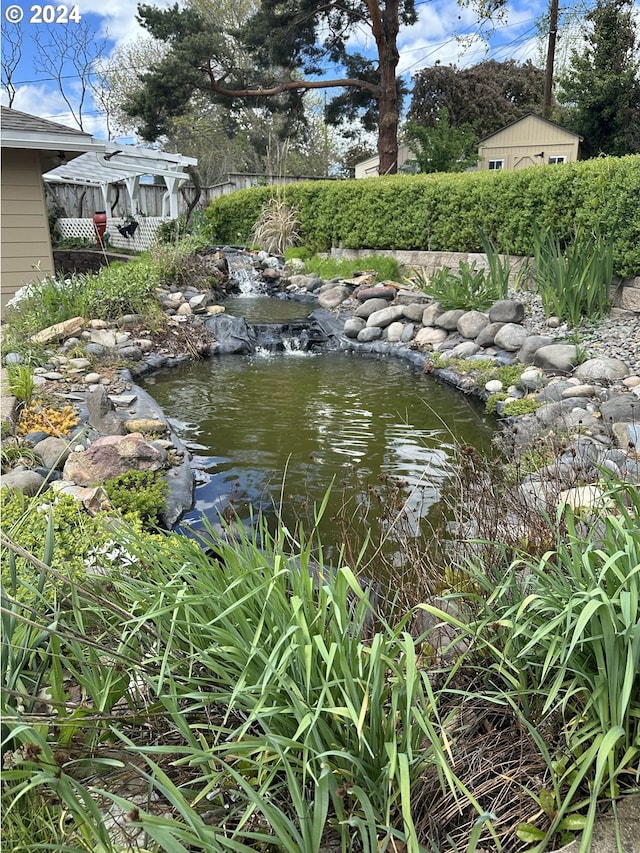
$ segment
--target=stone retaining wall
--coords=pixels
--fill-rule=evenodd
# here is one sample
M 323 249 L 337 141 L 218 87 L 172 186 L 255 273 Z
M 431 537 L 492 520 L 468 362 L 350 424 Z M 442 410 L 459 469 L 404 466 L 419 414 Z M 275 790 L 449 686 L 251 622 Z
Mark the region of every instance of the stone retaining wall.
M 381 255 L 395 258 L 404 267 L 421 269 L 428 275 L 443 267 L 457 269 L 462 261 L 469 263 L 475 262 L 478 269 L 487 268 L 487 261 L 485 253 L 466 253 L 396 250 L 376 250 L 372 249 L 354 250 L 333 248 L 330 256 L 337 259 L 355 260 L 373 255 Z M 613 305 L 618 308 L 640 314 L 640 275 L 615 282 L 611 293 Z M 527 259 L 522 256 L 510 256 L 513 283 L 518 272 Z
M 98 272 L 102 267 L 117 261 L 129 262 L 135 256 L 110 253 L 105 253 L 98 249 L 79 249 L 74 250 L 66 249 L 53 250 L 55 273 L 65 275 L 76 273 Z

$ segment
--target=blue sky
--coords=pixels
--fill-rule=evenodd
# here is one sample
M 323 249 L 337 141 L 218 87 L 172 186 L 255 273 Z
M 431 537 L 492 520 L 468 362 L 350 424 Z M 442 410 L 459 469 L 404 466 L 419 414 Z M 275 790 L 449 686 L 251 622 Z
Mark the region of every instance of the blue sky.
M 539 0 L 511 0 L 502 21 L 498 22 L 493 32 L 479 27 L 474 12 L 450 0 L 417 0 L 419 23 L 402 30 L 399 42 L 401 57 L 399 70 L 409 78 L 420 69 L 436 62 L 466 66 L 488 59 L 504 60 L 512 58 L 520 62 L 528 59 L 543 65 L 544 44 L 538 34 L 537 23 L 547 10 L 547 3 Z M 52 27 L 74 27 L 77 23 L 49 23 L 32 21 L 35 7 L 31 2 L 2 0 L 3 19 L 22 16 L 21 23 L 13 25 L 22 32 L 22 60 L 14 75 L 14 83 L 17 93 L 13 104 L 14 108 L 74 126 L 74 122 L 54 80 L 34 67 L 33 36 L 38 29 L 44 38 Z M 133 0 L 80 0 L 77 4 L 67 3 L 69 11 L 75 6 L 82 23 L 88 25 L 95 41 L 107 39 L 107 55 L 118 45 L 137 37 L 142 31 L 135 19 L 137 3 Z M 106 138 L 105 122 L 95 105 L 91 104 L 85 111 L 84 129 L 98 137 Z M 365 51 L 372 48 L 365 31 L 354 35 L 354 41 Z M 560 8 L 565 10 L 576 5 L 580 0 L 569 0 Z M 156 0 L 156 6 L 170 6 L 174 0 Z M 61 7 L 56 2 L 49 7 L 53 12 Z M 64 84 L 73 87 L 73 78 L 68 78 Z M 2 92 L 2 103 L 7 104 L 6 92 Z M 594 0 L 585 0 L 590 5 Z

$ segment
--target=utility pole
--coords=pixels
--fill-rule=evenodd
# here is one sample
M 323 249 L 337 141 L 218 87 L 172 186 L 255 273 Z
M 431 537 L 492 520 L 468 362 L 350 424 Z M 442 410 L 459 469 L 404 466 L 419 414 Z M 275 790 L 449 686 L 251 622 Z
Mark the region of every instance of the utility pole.
M 558 0 L 551 0 L 550 4 L 549 21 L 549 31 L 545 72 L 544 96 L 543 105 L 543 116 L 548 119 L 551 113 L 555 53 L 558 21 Z

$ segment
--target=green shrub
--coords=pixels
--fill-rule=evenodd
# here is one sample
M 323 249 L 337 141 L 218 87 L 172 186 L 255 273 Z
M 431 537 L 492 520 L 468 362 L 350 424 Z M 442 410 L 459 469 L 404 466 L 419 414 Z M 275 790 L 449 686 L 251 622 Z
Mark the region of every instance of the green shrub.
M 15 334 L 19 334 L 25 337 L 49 326 L 77 316 L 87 316 L 87 301 L 90 290 L 91 275 L 73 275 L 66 277 L 47 277 L 40 281 L 27 284 L 10 300 L 3 319 L 11 327 Z
M 48 527 L 51 525 L 55 542 L 50 562 L 51 567 L 62 573 L 72 581 L 86 576 L 86 560 L 111 538 L 100 522 L 87 514 L 81 503 L 66 495 L 54 496 L 50 494 L 26 499 L 21 492 L 4 488 L 0 494 L 0 505 L 2 509 L 2 532 L 29 552 L 43 560 Z M 21 557 L 16 560 L 18 574 L 24 584 L 35 583 L 37 573 L 27 560 Z M 5 588 L 10 588 L 10 552 L 3 548 L 1 557 L 2 583 Z M 54 581 L 51 586 L 51 595 L 60 585 Z
M 533 256 L 534 236 L 542 228 L 550 227 L 562 242 L 570 239 L 577 225 L 613 236 L 614 273 L 622 277 L 640 273 L 640 220 L 637 214 L 637 199 L 640 195 L 640 155 L 617 158 L 606 158 L 569 164 L 562 168 L 538 167 L 516 171 L 481 172 L 457 174 L 401 175 L 356 180 L 304 182 L 286 187 L 286 198 L 299 212 L 299 230 L 302 243 L 315 252 L 328 251 L 331 247 L 469 252 L 483 250 L 483 235 L 509 254 Z M 274 187 L 258 187 L 214 200 L 205 211 L 209 232 L 220 243 L 247 243 L 264 202 L 277 192 Z
M 87 316 L 100 319 L 112 320 L 126 314 L 150 314 L 150 307 L 154 304 L 155 290 L 162 282 L 162 271 L 159 265 L 154 263 L 148 255 L 144 255 L 131 262 L 117 262 L 102 268 L 96 276 L 88 277 L 89 290 L 87 294 L 86 304 Z
M 124 517 L 134 516 L 145 526 L 157 526 L 161 514 L 166 507 L 166 502 L 169 490 L 167 482 L 162 476 L 155 472 L 146 471 L 130 471 L 104 482 L 104 487 L 114 508 L 121 512 Z
M 517 417 L 533 413 L 542 405 L 532 397 L 523 397 L 525 398 L 515 399 L 505 403 L 500 412 L 501 415 L 505 417 Z

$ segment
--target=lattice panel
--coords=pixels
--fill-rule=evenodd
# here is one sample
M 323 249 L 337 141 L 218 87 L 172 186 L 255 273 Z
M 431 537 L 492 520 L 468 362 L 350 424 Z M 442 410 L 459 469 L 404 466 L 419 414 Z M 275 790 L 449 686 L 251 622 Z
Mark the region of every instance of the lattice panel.
M 109 235 L 108 244 L 113 248 L 127 248 L 140 251 L 147 249 L 154 242 L 156 233 L 159 226 L 165 219 L 161 217 L 138 217 L 138 227 L 133 234 L 128 238 L 118 231 L 118 226 L 125 227 L 130 224 L 123 218 L 108 218 L 106 231 Z M 95 241 L 96 235 L 92 219 L 62 218 L 57 220 L 57 225 L 63 238 L 77 238 Z

